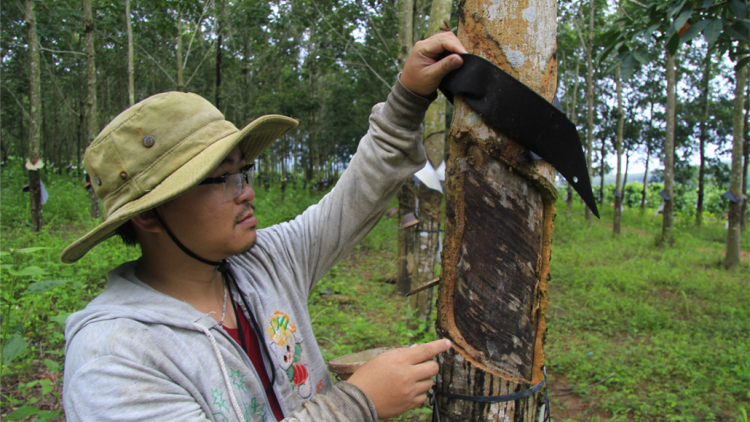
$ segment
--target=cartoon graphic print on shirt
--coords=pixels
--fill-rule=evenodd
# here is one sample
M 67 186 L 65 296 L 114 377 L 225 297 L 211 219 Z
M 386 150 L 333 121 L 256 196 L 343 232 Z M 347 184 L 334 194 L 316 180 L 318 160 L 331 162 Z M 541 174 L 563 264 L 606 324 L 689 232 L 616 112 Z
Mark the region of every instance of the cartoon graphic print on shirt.
M 269 336 L 271 337 L 270 348 L 274 354 L 279 365 L 287 374 L 289 381 L 302 399 L 307 399 L 311 397 L 313 392 L 313 388 L 312 384 L 302 351 L 302 338 L 295 338 L 296 327 L 291 321 L 288 315 L 278 310 L 269 318 L 268 327 Z

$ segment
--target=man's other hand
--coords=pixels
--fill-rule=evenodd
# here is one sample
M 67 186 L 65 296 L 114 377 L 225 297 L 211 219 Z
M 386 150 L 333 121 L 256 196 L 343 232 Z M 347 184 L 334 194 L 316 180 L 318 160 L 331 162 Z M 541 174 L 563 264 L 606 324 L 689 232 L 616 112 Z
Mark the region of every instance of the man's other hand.
M 436 91 L 443 77 L 450 72 L 460 67 L 463 63 L 463 59 L 457 54 L 452 54 L 442 59 L 438 60 L 445 52 L 462 53 L 468 53 L 457 37 L 451 32 L 442 32 L 424 40 L 417 42 L 410 53 L 401 75 L 400 80 L 405 87 L 414 93 L 425 96 L 429 95 Z
M 396 416 L 421 405 L 427 398 L 426 393 L 433 385 L 432 377 L 439 373 L 439 364 L 431 359 L 451 348 L 450 340 L 438 340 L 433 342 L 418 345 L 405 349 L 398 349 L 381 354 L 368 361 L 353 374 L 348 381 L 363 390 L 374 404 L 379 418 L 384 419 Z

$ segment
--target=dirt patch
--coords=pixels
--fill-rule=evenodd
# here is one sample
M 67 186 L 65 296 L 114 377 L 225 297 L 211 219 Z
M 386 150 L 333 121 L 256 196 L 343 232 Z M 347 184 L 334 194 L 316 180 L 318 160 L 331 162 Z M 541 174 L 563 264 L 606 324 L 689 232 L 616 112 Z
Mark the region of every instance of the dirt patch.
M 562 422 L 569 420 L 577 421 L 592 420 L 608 420 L 614 417 L 612 413 L 598 409 L 596 403 L 596 396 L 583 397 L 573 391 L 573 388 L 566 376 L 549 371 L 548 376 L 550 405 L 551 415 L 554 420 Z

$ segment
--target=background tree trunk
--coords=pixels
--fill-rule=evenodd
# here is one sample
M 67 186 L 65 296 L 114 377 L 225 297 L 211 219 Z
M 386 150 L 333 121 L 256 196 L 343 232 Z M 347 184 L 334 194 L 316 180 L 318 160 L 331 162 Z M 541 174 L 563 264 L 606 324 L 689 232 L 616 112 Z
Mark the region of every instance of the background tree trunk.
M 29 185 L 32 231 L 38 232 L 42 226 L 41 182 L 39 169 L 35 167 L 40 160 L 39 146 L 40 142 L 40 128 L 42 124 L 41 95 L 40 58 L 35 15 L 35 2 L 31 0 L 26 0 L 25 5 L 26 23 L 28 30 L 30 89 L 29 98 L 30 108 L 29 131 L 29 158 L 27 164 L 29 172 Z
M 418 190 L 418 235 L 415 242 L 416 272 L 412 289 L 433 279 L 435 270 L 440 242 L 440 220 L 443 196 L 441 192 L 430 189 L 422 183 Z M 437 169 L 444 160 L 445 152 L 446 112 L 446 99 L 440 92 L 438 97 L 430 106 L 427 111 L 424 123 L 425 136 L 424 145 L 428 159 L 433 168 Z M 427 29 L 426 37 L 439 33 L 443 27 L 449 26 L 452 0 L 433 0 L 431 5 L 430 18 Z M 426 320 L 432 312 L 433 288 L 416 293 L 411 298 L 411 305 L 417 317 Z
M 184 78 L 183 71 L 184 73 L 183 64 L 183 34 L 182 15 L 181 11 L 178 11 L 177 16 L 177 38 L 176 59 L 177 81 L 177 91 L 183 92 L 185 88 Z
M 708 103 L 710 84 L 710 77 L 711 55 L 710 49 L 708 49 L 703 76 L 703 83 L 704 83 L 702 96 L 703 104 L 703 113 L 700 125 L 700 132 L 699 149 L 700 159 L 698 181 L 698 188 L 696 210 L 696 225 L 701 227 L 703 218 L 703 210 L 705 190 L 705 144 L 707 136 L 706 128 L 708 117 Z
M 578 115 L 577 110 L 577 101 L 579 85 L 580 59 L 577 48 L 576 51 L 576 62 L 574 78 L 575 78 L 574 87 L 572 95 L 571 110 L 568 116 L 577 128 L 577 119 Z M 568 183 L 567 190 L 567 204 L 568 212 L 572 212 L 574 192 L 571 184 Z M 576 19 L 576 25 L 578 25 L 578 19 Z M 580 37 L 578 41 L 580 46 Z
M 222 49 L 224 17 L 224 4 L 223 0 L 216 0 L 215 7 L 216 5 L 216 13 L 217 31 L 218 35 L 217 39 L 216 58 L 215 101 L 216 108 L 221 110 L 221 97 L 222 75 Z
M 414 244 L 416 243 L 416 225 L 399 231 L 398 237 L 397 260 L 397 287 L 400 293 L 407 294 L 411 289 L 415 268 Z M 399 24 L 399 31 L 397 39 L 399 51 L 399 68 L 402 69 L 413 45 L 413 28 L 414 0 L 398 0 Z M 407 180 L 397 195 L 399 205 L 398 214 L 399 222 L 407 214 L 416 212 L 416 186 L 412 180 Z
M 738 198 L 742 198 L 742 167 L 744 132 L 744 98 L 745 86 L 748 76 L 748 69 L 746 65 L 741 68 L 735 70 L 735 79 L 736 83 L 735 90 L 733 124 L 733 141 L 731 171 L 730 191 Z M 725 267 L 730 270 L 739 265 L 740 261 L 741 227 L 741 204 L 730 201 L 729 206 L 727 245 Z M 744 50 L 737 58 L 738 63 L 748 55 Z
M 94 38 L 94 23 L 92 17 L 91 0 L 83 0 L 84 23 L 87 84 L 87 88 L 88 92 L 86 102 L 86 132 L 89 144 L 93 141 L 99 132 L 97 104 L 97 85 L 95 59 Z M 93 188 L 96 183 L 96 175 L 89 175 L 92 186 L 89 190 L 90 202 L 90 216 L 93 218 L 99 218 L 100 214 L 99 205 L 99 201 Z
M 645 139 L 646 143 L 646 147 L 647 153 L 645 161 L 645 166 L 643 182 L 643 186 L 641 202 L 641 210 L 645 209 L 645 205 L 646 201 L 648 180 L 649 163 L 651 150 L 651 131 L 653 127 L 654 110 L 654 101 L 655 87 L 652 91 L 652 99 L 650 102 L 649 126 L 649 130 L 646 135 Z
M 125 0 L 126 11 L 125 13 L 128 42 L 128 63 L 127 67 L 128 77 L 128 100 L 131 107 L 134 103 L 134 72 L 133 41 L 130 6 L 130 0 Z
M 592 166 L 593 144 L 594 107 L 593 70 L 593 53 L 595 10 L 595 0 L 590 0 L 589 7 L 589 24 L 587 37 L 588 41 L 586 48 L 587 76 L 587 95 L 588 111 L 587 130 L 586 153 L 586 158 L 589 176 L 593 176 Z M 585 207 L 585 219 L 590 222 L 593 214 L 589 208 Z
M 621 67 L 618 65 L 616 72 L 618 111 L 617 131 L 615 144 L 616 156 L 616 174 L 615 195 L 614 206 L 613 229 L 615 234 L 621 233 L 621 209 L 623 197 L 622 176 L 621 167 L 622 151 L 622 147 L 624 139 L 624 114 L 622 106 Z
M 615 143 L 616 157 L 616 176 L 614 208 L 613 227 L 613 232 L 618 235 L 621 231 L 621 210 L 623 199 L 623 194 L 621 166 L 623 144 L 624 140 L 624 115 L 622 101 L 622 73 L 621 65 L 618 65 L 616 71 L 617 110 L 618 115 L 616 139 Z M 622 17 L 622 5 L 618 3 L 618 16 Z M 619 23 L 620 30 L 623 30 L 623 24 Z
M 674 191 L 674 146 L 676 103 L 675 85 L 676 83 L 675 61 L 674 57 L 667 50 L 666 55 L 667 91 L 666 124 L 666 134 L 664 144 L 664 189 L 671 200 L 666 201 L 663 210 L 663 223 L 661 240 L 664 244 L 672 246 L 673 242 L 673 231 Z
M 415 275 L 416 260 L 414 255 L 417 225 L 413 225 L 405 228 L 400 228 L 398 235 L 397 258 L 397 273 L 396 278 L 398 291 L 404 295 L 410 291 L 412 287 L 412 281 Z M 416 185 L 412 179 L 408 179 L 404 184 L 397 194 L 397 198 L 399 206 L 399 222 L 405 215 L 416 212 Z
M 441 421 L 538 421 L 543 392 L 514 402 L 488 404 L 447 398 L 439 393 L 485 396 L 502 395 L 526 389 L 543 379 L 544 352 L 543 339 L 546 329 L 547 285 L 556 196 L 555 170 L 544 161 L 517 162 L 524 148 L 483 123 L 481 117 L 456 96 L 448 144 L 446 210 L 446 232 L 442 260 L 442 275 L 439 289 L 437 331 L 453 342 L 453 348 L 439 357 L 441 368 L 435 386 Z M 486 57 L 551 102 L 556 90 L 556 3 L 552 0 L 525 0 L 487 5 L 480 0 L 466 0 L 459 5 L 459 37 L 470 53 Z

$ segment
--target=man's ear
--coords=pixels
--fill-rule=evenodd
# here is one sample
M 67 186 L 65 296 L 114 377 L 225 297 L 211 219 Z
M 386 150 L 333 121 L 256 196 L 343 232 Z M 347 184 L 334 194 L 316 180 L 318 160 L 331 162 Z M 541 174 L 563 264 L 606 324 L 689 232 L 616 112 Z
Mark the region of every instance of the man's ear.
M 131 217 L 131 221 L 137 228 L 146 232 L 158 233 L 163 231 L 162 226 L 155 214 L 154 210 L 148 210 Z

